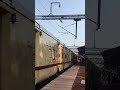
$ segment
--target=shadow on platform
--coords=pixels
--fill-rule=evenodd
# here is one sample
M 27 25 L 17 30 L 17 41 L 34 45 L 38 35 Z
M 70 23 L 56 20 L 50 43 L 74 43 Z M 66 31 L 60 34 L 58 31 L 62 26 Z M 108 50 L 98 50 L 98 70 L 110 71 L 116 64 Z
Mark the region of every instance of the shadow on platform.
M 74 65 L 76 66 L 85 66 L 85 62 L 79 62 Z
M 85 63 L 77 63 L 76 65 L 78 66 L 79 64 L 79 68 L 75 81 L 74 82 L 71 90 L 85 90 Z M 84 84 L 81 84 L 81 80 L 84 81 Z

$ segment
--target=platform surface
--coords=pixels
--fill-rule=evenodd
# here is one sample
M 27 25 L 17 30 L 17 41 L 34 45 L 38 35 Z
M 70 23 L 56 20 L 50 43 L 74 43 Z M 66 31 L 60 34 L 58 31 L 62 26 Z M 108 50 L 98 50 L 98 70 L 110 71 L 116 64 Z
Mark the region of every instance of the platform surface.
M 85 90 L 85 66 L 73 66 L 70 68 L 65 72 L 52 81 L 44 87 L 41 89 L 39 90 Z

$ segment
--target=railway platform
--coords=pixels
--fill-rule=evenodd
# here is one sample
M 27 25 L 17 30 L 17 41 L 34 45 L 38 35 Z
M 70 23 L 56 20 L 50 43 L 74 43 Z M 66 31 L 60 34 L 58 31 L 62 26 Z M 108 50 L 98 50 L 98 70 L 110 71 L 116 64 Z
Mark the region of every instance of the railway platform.
M 49 83 L 41 89 L 39 90 L 85 90 L 85 66 L 83 65 L 75 65 L 73 66 L 66 71 L 55 79 Z

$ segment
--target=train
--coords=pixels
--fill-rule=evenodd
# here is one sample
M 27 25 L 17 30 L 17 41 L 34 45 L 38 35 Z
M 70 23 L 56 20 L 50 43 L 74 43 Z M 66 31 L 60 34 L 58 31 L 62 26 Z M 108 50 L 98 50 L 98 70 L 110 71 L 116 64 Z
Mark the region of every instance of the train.
M 76 63 L 77 59 L 77 58 L 76 54 L 65 46 L 65 44 L 64 44 L 58 39 L 41 26 L 38 24 L 36 25 L 35 26 L 35 85 L 51 77 L 57 73 L 61 72 L 62 71 Z

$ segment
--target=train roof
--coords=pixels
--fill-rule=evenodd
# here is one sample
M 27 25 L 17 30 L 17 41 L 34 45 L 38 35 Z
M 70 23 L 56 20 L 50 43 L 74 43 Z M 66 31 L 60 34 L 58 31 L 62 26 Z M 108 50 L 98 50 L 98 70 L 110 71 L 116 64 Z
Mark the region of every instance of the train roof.
M 59 42 L 64 46 L 66 47 L 67 46 L 63 43 L 57 38 L 55 36 L 49 32 L 42 26 L 36 22 L 35 23 L 35 29 L 39 31 L 42 31 L 54 39 Z

